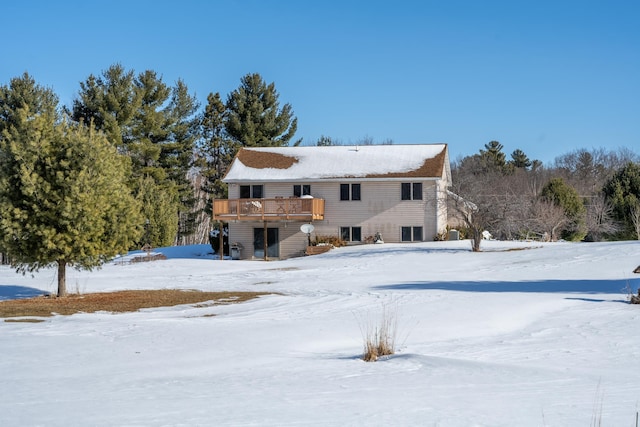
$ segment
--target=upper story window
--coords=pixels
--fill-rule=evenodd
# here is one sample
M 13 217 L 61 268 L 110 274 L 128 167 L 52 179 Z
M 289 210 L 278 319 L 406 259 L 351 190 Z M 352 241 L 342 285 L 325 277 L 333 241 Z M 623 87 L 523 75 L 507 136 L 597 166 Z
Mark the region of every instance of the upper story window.
M 422 200 L 422 183 L 401 183 L 401 200 Z
M 240 185 L 240 199 L 257 198 L 263 198 L 263 185 Z
M 307 195 L 311 195 L 311 187 L 308 183 L 303 185 L 293 185 L 293 196 L 297 197 L 301 197 Z
M 357 200 L 355 201 L 361 200 L 361 184 L 340 184 L 340 200 Z

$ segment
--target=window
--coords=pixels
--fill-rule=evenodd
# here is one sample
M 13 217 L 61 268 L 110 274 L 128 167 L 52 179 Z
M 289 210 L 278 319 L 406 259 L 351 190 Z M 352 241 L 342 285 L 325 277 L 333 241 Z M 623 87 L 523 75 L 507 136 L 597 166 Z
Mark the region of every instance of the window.
M 341 239 L 348 242 L 358 242 L 362 241 L 361 234 L 361 227 L 340 227 L 340 233 Z
M 304 185 L 294 185 L 293 188 L 293 194 L 295 197 L 299 197 L 307 195 L 311 195 L 311 190 L 310 185 L 306 184 Z
M 361 200 L 361 184 L 340 184 L 340 200 L 344 201 L 347 200 L 352 200 L 357 201 Z
M 348 200 L 350 199 L 349 194 L 349 184 L 341 184 L 340 187 L 340 200 Z
M 360 184 L 352 184 L 351 187 L 351 200 L 357 200 L 357 201 L 361 200 L 361 189 Z
M 418 242 L 423 240 L 423 226 L 413 226 L 415 227 L 407 226 L 402 226 L 401 229 L 401 241 L 406 242 L 414 241 L 418 241 Z
M 340 236 L 342 240 L 347 241 L 347 242 L 351 240 L 350 227 L 341 227 L 340 232 Z
M 401 200 L 422 200 L 422 183 L 401 183 Z
M 240 185 L 240 199 L 257 198 L 263 198 L 263 185 Z

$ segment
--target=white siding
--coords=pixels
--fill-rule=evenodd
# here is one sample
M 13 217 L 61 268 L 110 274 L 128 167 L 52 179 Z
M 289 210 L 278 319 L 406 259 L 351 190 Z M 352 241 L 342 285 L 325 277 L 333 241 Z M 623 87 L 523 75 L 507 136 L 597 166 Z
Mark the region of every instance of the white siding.
M 311 185 L 311 196 L 325 200 L 324 221 L 313 221 L 315 229 L 311 236 L 323 235 L 340 236 L 340 227 L 361 227 L 362 241 L 380 231 L 385 242 L 392 243 L 401 241 L 401 226 L 423 227 L 423 240 L 428 241 L 433 240 L 438 233 L 443 231 L 446 226 L 446 213 L 441 207 L 437 216 L 438 205 L 444 205 L 438 199 L 441 183 L 431 180 L 407 180 L 399 181 L 368 181 L 346 180 L 342 182 L 304 182 Z M 280 258 L 285 258 L 303 255 L 307 242 L 307 236 L 298 229 L 303 222 L 270 222 L 267 226 L 279 228 L 280 250 Z M 251 259 L 253 255 L 253 229 L 264 227 L 262 222 L 238 221 L 230 224 L 230 242 L 240 242 L 244 248 L 241 254 L 243 259 Z M 264 198 L 292 197 L 294 183 L 265 183 L 264 188 Z M 401 182 L 422 182 L 422 200 L 401 200 Z M 341 183 L 350 184 L 357 183 L 361 184 L 361 201 L 340 201 L 340 187 Z M 239 184 L 230 184 L 229 189 L 229 199 L 239 198 Z

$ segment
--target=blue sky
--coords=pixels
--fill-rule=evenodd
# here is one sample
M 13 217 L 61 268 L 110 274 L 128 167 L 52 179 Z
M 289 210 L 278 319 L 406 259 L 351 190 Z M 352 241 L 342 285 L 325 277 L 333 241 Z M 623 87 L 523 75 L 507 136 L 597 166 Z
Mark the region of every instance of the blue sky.
M 521 148 L 529 157 L 548 163 L 556 157 L 579 148 L 640 149 L 640 3 L 634 0 L 478 1 L 348 1 L 159 1 L 23 1 L 2 4 L 4 44 L 0 54 L 0 84 L 8 84 L 10 79 L 27 71 L 41 84 L 53 88 L 63 104 L 70 105 L 79 88 L 79 82 L 117 62 L 137 72 L 153 69 L 170 85 L 181 77 L 203 105 L 209 92 L 220 92 L 224 100 L 247 73 L 260 73 L 267 82 L 274 82 L 282 104 L 290 102 L 299 121 L 296 137 L 311 145 L 323 134 L 350 144 L 369 136 L 377 143 L 389 138 L 396 144 L 448 142 L 452 159 L 476 153 L 490 140 L 500 140 L 507 154 Z

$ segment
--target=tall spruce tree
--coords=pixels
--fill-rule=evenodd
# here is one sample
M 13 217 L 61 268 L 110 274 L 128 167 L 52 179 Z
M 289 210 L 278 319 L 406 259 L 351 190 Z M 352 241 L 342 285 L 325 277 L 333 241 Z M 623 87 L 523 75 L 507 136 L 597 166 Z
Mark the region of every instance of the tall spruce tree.
M 225 123 L 226 132 L 237 144 L 248 147 L 259 146 L 287 146 L 297 130 L 297 119 L 293 114 L 292 106 L 287 103 L 281 109 L 278 101 L 279 95 L 275 88 L 274 83 L 266 84 L 258 73 L 248 74 L 241 79 L 241 85 L 229 95 L 226 106 L 228 111 Z M 298 140 L 294 145 L 299 145 L 302 140 Z
M 142 223 L 138 205 L 125 182 L 128 176 L 128 159 L 120 155 L 104 135 L 91 127 L 70 123 L 57 117 L 55 105 L 49 103 L 46 109 L 36 103 L 24 102 L 12 110 L 12 121 L 4 121 L 0 139 L 0 242 L 0 250 L 10 254 L 14 267 L 23 272 L 36 270 L 54 264 L 58 266 L 58 296 L 66 296 L 66 266 L 72 266 L 85 269 L 96 268 L 117 254 L 127 250 L 140 235 Z M 28 77 L 18 81 L 12 81 L 12 87 L 1 87 L 2 99 L 15 99 L 21 91 L 21 85 L 32 88 L 31 93 L 41 93 L 40 100 L 52 101 L 51 92 L 40 88 Z M 8 104 L 2 102 L 1 109 L 10 110 Z

